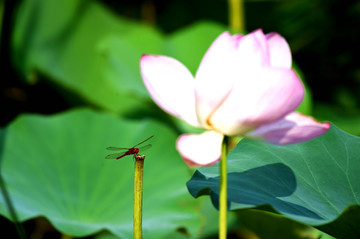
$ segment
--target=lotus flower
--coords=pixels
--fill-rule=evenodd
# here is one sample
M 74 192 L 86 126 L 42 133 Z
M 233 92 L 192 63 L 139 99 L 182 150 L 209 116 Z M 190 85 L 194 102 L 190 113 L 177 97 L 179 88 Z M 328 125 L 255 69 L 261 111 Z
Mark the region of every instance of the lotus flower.
M 194 77 L 182 63 L 171 57 L 156 55 L 142 55 L 140 62 L 141 74 L 145 85 L 154 101 L 166 112 L 182 119 L 191 125 L 205 129 L 203 134 L 182 134 L 177 141 L 177 148 L 181 155 L 189 166 L 204 166 L 216 163 L 221 158 L 221 146 L 224 136 L 240 136 L 262 139 L 275 144 L 286 144 L 297 143 L 312 139 L 326 132 L 330 128 L 330 123 L 321 123 L 308 116 L 303 115 L 294 111 L 302 101 L 304 96 L 304 87 L 298 76 L 291 68 L 292 62 L 290 49 L 285 39 L 277 33 L 264 34 L 260 29 L 246 35 L 231 35 L 227 32 L 222 33 L 212 44 L 204 56 Z

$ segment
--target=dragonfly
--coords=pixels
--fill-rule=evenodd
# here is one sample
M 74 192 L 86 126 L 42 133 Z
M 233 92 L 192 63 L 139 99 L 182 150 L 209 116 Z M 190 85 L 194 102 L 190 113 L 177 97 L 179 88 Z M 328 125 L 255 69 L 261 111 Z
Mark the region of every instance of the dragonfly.
M 121 152 L 107 155 L 105 158 L 108 159 L 119 159 L 125 156 L 130 155 L 134 155 L 133 158 L 138 155 L 139 151 L 143 151 L 151 147 L 153 145 L 149 144 L 144 146 L 138 147 L 137 147 L 153 137 L 155 137 L 152 135 L 146 139 L 130 148 L 113 147 L 109 147 L 105 148 L 108 150 L 115 151 L 123 151 Z

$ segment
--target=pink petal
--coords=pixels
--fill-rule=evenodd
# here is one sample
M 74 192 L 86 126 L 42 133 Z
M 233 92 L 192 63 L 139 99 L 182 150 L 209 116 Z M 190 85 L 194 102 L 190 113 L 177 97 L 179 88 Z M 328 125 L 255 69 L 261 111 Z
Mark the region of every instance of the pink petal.
M 268 43 L 266 37 L 261 29 L 258 29 L 246 35 L 239 40 L 236 51 L 237 70 L 244 68 L 246 69 L 262 67 L 270 65 L 270 61 L 269 48 Z
M 184 120 L 194 126 L 198 126 L 197 115 L 196 117 L 195 105 L 194 78 L 188 69 L 180 62 L 170 57 L 165 56 L 143 55 L 140 61 L 141 74 L 145 85 L 152 98 L 163 110 Z
M 283 67 L 288 68 L 290 69 L 292 64 L 292 60 L 290 48 L 288 44 L 284 38 L 280 35 L 276 33 L 271 33 L 266 35 L 267 40 L 270 52 L 270 62 L 271 66 L 276 67 Z
M 315 121 L 312 117 L 306 116 L 296 112 L 293 112 L 282 119 L 273 123 L 261 126 L 254 131 L 249 134 L 248 133 L 248 137 L 261 137 L 267 141 L 272 143 L 281 145 L 288 144 L 297 143 L 313 139 L 327 132 L 330 127 L 330 123 L 322 123 Z
M 242 37 L 241 35 L 231 36 L 228 32 L 224 32 L 213 42 L 203 58 L 198 69 L 195 77 L 196 81 L 196 100 L 198 117 L 202 126 L 206 128 L 206 121 L 208 117 L 228 93 L 236 80 L 232 74 L 232 69 L 235 68 L 234 54 L 237 42 Z
M 300 80 L 293 70 L 287 70 L 283 68 L 262 68 L 257 71 L 243 71 L 239 77 L 239 80 L 229 95 L 213 114 L 209 122 L 213 128 L 226 135 L 242 135 L 257 128 L 263 124 L 267 124 L 278 120 L 293 111 L 302 101 L 304 94 L 304 88 Z
M 197 112 L 199 120 L 203 127 L 208 128 L 212 128 L 208 124 L 208 118 L 227 96 L 232 89 L 235 83 L 239 80 L 239 76 L 242 71 L 252 69 L 257 69 L 263 66 L 269 66 L 270 62 L 269 53 L 267 47 L 267 39 L 261 30 L 258 30 L 245 36 L 239 35 L 235 35 L 231 36 L 228 32 L 221 34 L 213 43 L 203 58 L 196 75 L 196 96 Z
M 221 147 L 223 139 L 223 135 L 218 133 L 214 131 L 207 131 L 199 135 L 191 134 L 183 134 L 178 138 L 176 147 L 188 166 L 192 167 L 197 166 L 208 166 L 214 164 L 220 160 L 221 156 Z

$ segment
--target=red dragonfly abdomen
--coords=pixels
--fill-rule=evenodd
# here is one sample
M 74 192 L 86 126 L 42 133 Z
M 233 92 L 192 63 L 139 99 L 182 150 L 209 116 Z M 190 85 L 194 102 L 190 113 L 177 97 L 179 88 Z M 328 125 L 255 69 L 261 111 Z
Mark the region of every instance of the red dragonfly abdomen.
M 139 148 L 130 148 L 129 150 L 129 154 L 137 154 L 139 152 Z
M 137 154 L 139 151 L 139 149 L 137 148 L 130 148 L 129 150 L 119 157 L 115 158 L 118 159 L 119 159 L 125 156 L 133 154 Z

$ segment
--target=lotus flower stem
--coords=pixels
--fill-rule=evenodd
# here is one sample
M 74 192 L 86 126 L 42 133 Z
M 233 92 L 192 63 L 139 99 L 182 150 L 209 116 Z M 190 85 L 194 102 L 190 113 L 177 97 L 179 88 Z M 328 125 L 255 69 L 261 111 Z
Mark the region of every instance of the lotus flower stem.
M 225 137 L 222 147 L 222 153 L 220 161 L 220 189 L 219 208 L 219 239 L 226 239 L 227 235 L 227 141 Z
M 244 0 L 228 0 L 229 2 L 229 20 L 230 28 L 236 32 L 240 32 L 245 30 L 245 26 L 244 7 Z
M 134 239 L 142 239 L 142 208 L 143 186 L 143 170 L 145 155 L 137 155 L 133 158 L 135 158 L 135 165 L 134 186 Z

